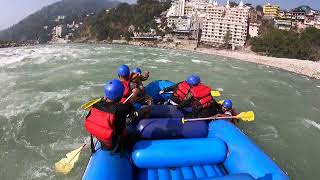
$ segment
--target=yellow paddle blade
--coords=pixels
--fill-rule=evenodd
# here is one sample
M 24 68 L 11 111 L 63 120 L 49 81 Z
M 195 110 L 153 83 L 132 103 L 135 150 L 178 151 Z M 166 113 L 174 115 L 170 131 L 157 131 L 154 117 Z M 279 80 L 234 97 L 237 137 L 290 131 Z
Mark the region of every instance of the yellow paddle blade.
M 225 100 L 222 100 L 218 101 L 218 104 L 222 105 L 224 101 Z
M 100 101 L 102 98 L 97 98 L 99 99 L 95 99 L 88 102 L 82 105 L 81 108 L 86 110 L 90 110 L 93 104 L 94 104 Z
M 211 91 L 211 96 L 217 97 L 221 96 L 220 92 L 218 91 Z
M 185 122 L 184 116 L 182 119 L 182 124 L 186 123 Z
M 67 174 L 71 171 L 74 166 L 75 162 L 79 159 L 80 153 L 83 147 L 81 147 L 77 149 L 70 152 L 66 154 L 66 158 L 61 159 L 59 162 L 55 163 L 55 167 L 56 171 L 57 172 L 65 174 Z
M 254 112 L 253 111 L 249 111 L 247 112 L 243 112 L 239 114 L 236 116 L 238 119 L 242 119 L 244 121 L 254 121 Z

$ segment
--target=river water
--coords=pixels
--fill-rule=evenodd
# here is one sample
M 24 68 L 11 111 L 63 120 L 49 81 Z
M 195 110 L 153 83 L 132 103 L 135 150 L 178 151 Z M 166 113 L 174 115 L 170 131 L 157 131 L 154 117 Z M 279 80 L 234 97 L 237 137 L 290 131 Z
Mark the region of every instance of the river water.
M 228 98 L 233 99 L 235 106 L 241 111 L 253 110 L 256 115 L 256 121 L 248 123 L 241 123 L 240 126 L 249 137 L 254 141 L 280 165 L 289 175 L 293 179 L 320 179 L 319 165 L 320 157 L 320 81 L 266 66 L 244 62 L 223 57 L 180 51 L 128 46 L 104 45 L 53 45 L 0 49 L 0 179 L 80 179 L 90 155 L 89 150 L 83 151 L 75 168 L 69 175 L 59 175 L 54 172 L 53 165 L 69 151 L 77 148 L 83 143 L 87 135 L 83 127 L 83 120 L 86 114 L 80 107 L 82 103 L 95 97 L 103 95 L 103 85 L 105 81 L 116 77 L 116 70 L 119 65 L 126 64 L 132 67 L 138 66 L 151 72 L 151 80 L 164 79 L 175 81 L 181 81 L 190 73 L 199 74 L 204 82 L 223 93 L 221 98 Z

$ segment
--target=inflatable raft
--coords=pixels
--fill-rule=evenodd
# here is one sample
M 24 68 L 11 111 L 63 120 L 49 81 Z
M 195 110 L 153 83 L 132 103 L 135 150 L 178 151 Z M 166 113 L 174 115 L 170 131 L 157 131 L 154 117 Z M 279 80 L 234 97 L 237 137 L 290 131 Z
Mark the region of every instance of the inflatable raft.
M 109 151 L 102 149 L 99 144 L 96 147 L 96 152 L 91 156 L 83 177 L 84 180 L 104 179 L 113 180 L 129 180 L 133 179 L 140 180 L 222 180 L 285 180 L 290 178 L 277 166 L 278 165 L 233 124 L 227 121 L 221 120 L 208 123 L 204 122 L 195 122 L 182 124 L 181 119 L 183 113 L 177 110 L 174 106 L 164 105 L 155 105 L 151 107 L 151 118 L 142 120 L 137 124 L 137 129 L 140 133 L 143 140 L 138 141 L 135 145 L 132 152 L 128 152 L 120 154 L 113 154 Z M 156 103 L 166 101 L 171 95 L 159 95 L 158 92 L 164 88 L 174 84 L 169 81 L 156 81 L 149 84 L 146 88 L 147 93 L 153 97 Z

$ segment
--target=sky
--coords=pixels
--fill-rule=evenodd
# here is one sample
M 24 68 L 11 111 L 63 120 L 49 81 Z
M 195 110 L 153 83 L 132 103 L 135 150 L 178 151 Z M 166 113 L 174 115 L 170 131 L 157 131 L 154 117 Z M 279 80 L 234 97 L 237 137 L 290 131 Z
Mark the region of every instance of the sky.
M 29 15 L 47 5 L 48 5 L 61 0 L 0 0 L 0 30 L 7 28 L 17 23 L 24 18 Z M 244 0 L 244 3 L 260 4 L 262 5 L 268 2 L 272 4 L 278 4 L 283 9 L 289 9 L 297 7 L 301 5 L 309 5 L 311 8 L 320 10 L 320 0 Z M 221 4 L 226 2 L 226 0 L 217 0 Z M 241 0 L 233 0 L 238 2 Z M 127 1 L 123 0 L 121 1 Z M 132 2 L 132 0 L 129 1 Z

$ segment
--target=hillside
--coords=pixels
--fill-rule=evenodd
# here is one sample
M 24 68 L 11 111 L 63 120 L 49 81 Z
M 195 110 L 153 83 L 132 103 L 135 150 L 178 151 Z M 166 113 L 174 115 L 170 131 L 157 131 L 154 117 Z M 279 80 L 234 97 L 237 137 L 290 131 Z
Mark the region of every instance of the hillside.
M 115 7 L 119 4 L 119 2 L 110 0 L 63 0 L 58 2 L 51 5 L 47 6 L 36 12 L 30 15 L 15 25 L 7 29 L 0 32 L 0 40 L 14 40 L 18 41 L 33 40 L 39 40 L 46 39 L 52 28 L 58 24 L 58 23 L 54 21 L 55 18 L 62 15 L 67 17 L 63 20 L 66 22 L 72 22 L 73 20 L 90 13 L 95 13 L 104 9 Z M 48 26 L 48 31 L 43 28 L 44 26 Z
M 149 32 L 151 28 L 157 30 L 157 26 L 154 18 L 160 15 L 164 11 L 165 11 L 170 7 L 171 3 L 169 0 L 165 2 L 160 2 L 156 0 L 138 0 L 136 4 L 131 5 L 124 3 L 119 4 L 117 8 L 112 9 L 107 13 L 103 12 L 99 13 L 95 16 L 90 17 L 86 20 L 81 32 L 81 38 L 84 39 L 105 40 L 109 40 L 123 38 L 128 38 L 133 35 L 127 30 L 131 29 L 128 27 L 134 27 L 136 32 Z

